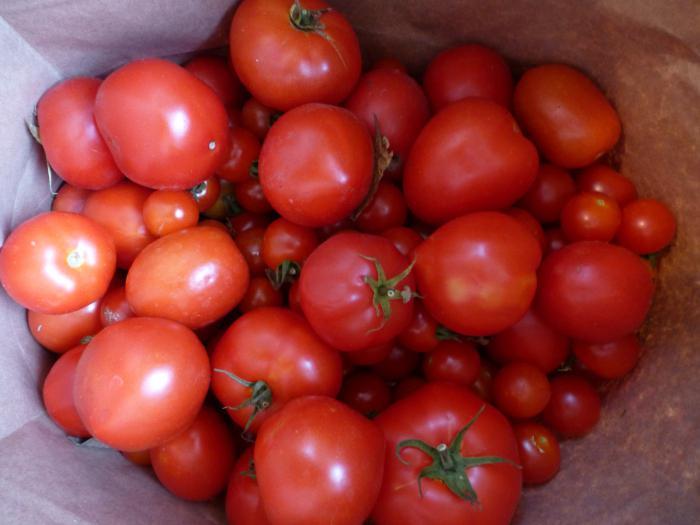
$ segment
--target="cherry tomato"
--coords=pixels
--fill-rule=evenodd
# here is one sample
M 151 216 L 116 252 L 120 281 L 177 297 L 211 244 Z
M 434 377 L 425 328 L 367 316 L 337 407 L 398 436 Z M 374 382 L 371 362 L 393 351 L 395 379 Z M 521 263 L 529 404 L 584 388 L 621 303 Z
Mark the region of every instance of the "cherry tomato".
M 391 401 L 391 390 L 381 377 L 370 372 L 355 372 L 345 378 L 338 399 L 342 402 L 366 416 L 372 418 L 388 407 Z
M 251 447 L 244 451 L 238 459 L 232 471 L 226 495 L 225 507 L 228 525 L 269 525 L 261 500 L 253 460 L 253 448 Z
M 242 212 L 229 217 L 228 217 L 227 222 L 229 223 L 231 234 L 236 239 L 242 232 L 256 228 L 261 228 L 265 229 L 271 222 L 270 216 L 246 212 Z
M 420 359 L 419 354 L 405 349 L 395 343 L 386 357 L 382 360 L 372 365 L 371 371 L 388 381 L 396 381 L 414 372 L 418 366 Z
M 258 159 L 261 147 L 259 141 L 251 131 L 241 127 L 234 127 L 230 132 L 230 146 L 227 159 L 217 170 L 217 174 L 222 178 L 235 183 L 242 182 L 248 180 L 255 174 L 254 169 L 254 162 Z
M 278 307 L 283 305 L 284 301 L 281 291 L 273 287 L 268 278 L 263 276 L 256 276 L 251 278 L 248 288 L 245 293 L 238 306 L 240 312 L 245 313 L 254 309 L 264 307 Z
M 399 380 L 393 387 L 392 394 L 393 402 L 406 397 L 426 384 L 425 379 L 413 375 L 409 375 Z
M 60 356 L 58 360 L 53 364 L 43 383 L 42 394 L 44 405 L 49 416 L 63 431 L 72 436 L 79 437 L 89 437 L 90 433 L 85 427 L 81 420 L 74 403 L 73 394 L 74 380 L 77 366 L 86 345 L 80 345 L 74 347 Z
M 235 237 L 235 242 L 242 254 L 249 268 L 251 276 L 258 276 L 264 274 L 266 267 L 262 254 L 264 234 L 266 230 L 265 227 L 259 227 L 255 226 L 239 233 Z
M 494 377 L 493 393 L 496 406 L 507 416 L 518 419 L 524 419 L 533 417 L 540 413 L 548 403 L 550 398 L 550 386 L 546 375 L 537 367 L 527 363 L 519 362 L 514 362 L 504 366 Z
M 512 426 L 517 441 L 523 476 L 523 484 L 542 484 L 552 479 L 559 470 L 561 460 L 559 442 L 552 432 L 546 427 L 540 424 L 532 422 L 523 422 Z
M 58 211 L 75 213 L 80 214 L 82 213 L 87 199 L 92 192 L 93 191 L 80 188 L 78 188 L 67 183 L 64 183 L 58 191 L 52 202 L 51 209 L 53 211 Z
M 412 259 L 415 248 L 423 241 L 423 237 L 417 232 L 411 228 L 403 226 L 397 226 L 399 227 L 390 228 L 381 233 L 382 236 L 392 241 L 394 245 L 401 254 L 410 259 Z
M 567 171 L 549 164 L 541 164 L 535 180 L 519 202 L 519 206 L 530 212 L 538 221 L 545 223 L 553 223 L 559 221 L 562 209 L 570 198 L 576 193 L 576 184 Z
M 234 184 L 234 195 L 237 203 L 246 211 L 259 214 L 264 214 L 272 211 L 272 207 L 265 197 L 263 189 L 260 182 L 257 178 L 249 177 L 247 180 Z
M 596 163 L 582 170 L 577 177 L 576 181 L 576 185 L 579 192 L 588 191 L 594 191 L 606 194 L 616 200 L 618 204 L 621 208 L 637 198 L 637 191 L 633 182 L 613 169 L 602 164 Z
M 0 282 L 10 297 L 26 309 L 47 314 L 62 314 L 76 311 L 99 299 L 106 292 L 115 270 L 116 260 L 116 250 L 108 232 L 96 223 L 77 214 L 62 212 L 45 212 L 22 223 L 6 238 L 0 252 Z
M 212 176 L 194 187 L 190 191 L 196 202 L 200 212 L 204 212 L 213 206 L 218 199 L 221 191 L 221 185 L 217 176 Z
M 482 358 L 478 377 L 472 385 L 471 390 L 486 402 L 493 403 L 493 381 L 498 369 L 491 361 Z
M 534 216 L 524 209 L 518 208 L 509 208 L 503 212 L 514 218 L 531 233 L 540 246 L 543 254 L 546 248 L 547 242 L 542 226 Z
M 186 191 L 159 190 L 150 194 L 143 205 L 143 221 L 150 234 L 161 237 L 175 231 L 197 225 L 199 217 L 199 208 L 191 193 Z
M 571 241 L 597 240 L 606 242 L 612 240 L 620 225 L 621 219 L 621 211 L 616 201 L 607 195 L 596 192 L 581 192 L 572 197 L 563 208 L 561 215 L 561 227 L 566 238 Z
M 546 244 L 544 254 L 546 255 L 552 252 L 560 249 L 567 244 L 567 240 L 562 229 L 559 227 L 547 228 L 549 229 L 544 230 L 546 240 Z
M 542 414 L 544 420 L 554 431 L 567 438 L 581 437 L 589 433 L 598 422 L 600 415 L 601 403 L 599 395 L 586 379 L 569 374 L 556 377 L 550 381 L 551 395 L 550 400 Z
M 366 233 L 372 233 L 379 234 L 387 229 L 401 226 L 406 222 L 407 210 L 406 204 L 401 191 L 395 186 L 389 182 L 381 181 L 378 186 L 377 191 L 364 209 L 357 218 L 355 222 L 359 230 Z
M 243 105 L 241 112 L 241 125 L 256 136 L 258 140 L 262 141 L 265 137 L 270 128 L 273 123 L 280 115 L 254 98 L 249 98 Z
M 438 345 L 440 341 L 437 334 L 438 327 L 437 323 L 426 309 L 421 299 L 414 299 L 414 308 L 412 321 L 404 331 L 400 333 L 397 340 L 403 347 L 414 352 L 429 352 L 435 349 Z
M 234 184 L 224 179 L 219 179 L 220 190 L 217 198 L 215 202 L 203 212 L 204 216 L 210 219 L 219 220 L 223 220 L 240 212 L 240 208 L 235 200 L 234 191 Z
M 245 95 L 245 91 L 239 80 L 233 73 L 225 59 L 213 56 L 199 56 L 188 61 L 184 66 L 187 70 L 211 88 L 226 106 L 232 105 L 238 107 L 242 104 Z
M 424 356 L 422 369 L 427 381 L 445 381 L 454 383 L 464 387 L 470 387 L 478 377 L 480 365 L 480 357 L 473 343 L 447 340 L 439 342 L 433 350 Z
M 594 344 L 577 341 L 573 343 L 573 351 L 579 361 L 590 371 L 597 376 L 606 379 L 617 379 L 622 377 L 632 370 L 637 364 L 641 351 L 640 344 L 635 335 L 629 335 L 620 339 L 605 343 Z
M 344 359 L 355 365 L 372 365 L 383 362 L 392 352 L 395 345 L 394 341 L 389 341 L 389 342 L 374 346 L 361 350 L 350 352 L 343 354 Z
M 100 320 L 100 299 L 78 310 L 64 314 L 46 314 L 29 310 L 27 314 L 27 323 L 33 337 L 45 348 L 57 353 L 62 354 L 78 345 L 84 337 L 95 335 L 102 327 Z
M 627 204 L 622 211 L 621 223 L 615 241 L 621 245 L 638 254 L 648 254 L 660 251 L 669 245 L 672 241 L 676 231 L 676 221 L 670 210 L 662 203 L 654 199 L 640 199 Z
M 103 327 L 120 322 L 135 315 L 127 302 L 125 286 L 116 286 L 107 292 L 100 303 L 99 310 L 100 321 Z
M 274 270 L 286 262 L 293 262 L 300 268 L 319 243 L 318 235 L 315 230 L 292 223 L 283 218 L 279 218 L 271 223 L 266 229 L 263 237 L 262 256 L 267 268 Z

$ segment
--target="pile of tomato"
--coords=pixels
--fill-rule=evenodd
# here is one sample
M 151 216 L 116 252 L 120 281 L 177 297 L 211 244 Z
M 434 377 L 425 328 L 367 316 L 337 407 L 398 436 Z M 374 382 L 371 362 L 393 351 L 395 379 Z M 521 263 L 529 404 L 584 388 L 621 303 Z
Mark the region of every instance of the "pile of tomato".
M 414 524 L 509 523 L 525 484 L 541 484 L 555 476 L 560 466 L 559 438 L 581 438 L 595 427 L 601 412 L 601 386 L 630 372 L 642 352 L 637 334 L 651 306 L 658 255 L 674 240 L 675 219 L 664 203 L 638 196 L 634 183 L 608 162 L 622 132 L 618 114 L 595 83 L 574 67 L 554 63 L 532 67 L 516 79 L 498 52 L 473 43 L 440 52 L 427 66 L 420 85 L 396 59 L 383 59 L 363 73 L 358 38 L 343 15 L 319 0 L 243 0 L 232 17 L 229 58 L 202 55 L 181 66 L 162 59 L 134 60 L 102 78 L 68 78 L 49 89 L 37 103 L 35 132 L 51 169 L 65 181 L 48 211 L 17 226 L 0 251 L 0 278 L 7 293 L 28 311 L 28 327 L 41 346 L 59 355 L 42 386 L 48 416 L 70 436 L 96 439 L 153 470 L 166 489 L 187 500 L 209 500 L 226 490 L 226 513 L 230 524 Z

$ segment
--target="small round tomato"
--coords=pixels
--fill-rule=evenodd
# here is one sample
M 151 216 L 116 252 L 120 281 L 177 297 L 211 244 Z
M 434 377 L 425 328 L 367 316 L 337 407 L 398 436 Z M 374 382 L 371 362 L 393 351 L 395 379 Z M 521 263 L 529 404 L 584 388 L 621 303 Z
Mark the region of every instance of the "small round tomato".
M 566 204 L 562 210 L 560 221 L 565 236 L 570 242 L 588 240 L 609 241 L 613 239 L 620 225 L 621 219 L 621 211 L 616 201 L 607 195 L 596 192 L 581 192 L 572 197 Z
M 275 288 L 267 277 L 261 276 L 255 276 L 250 279 L 249 285 L 237 308 L 240 312 L 245 313 L 254 309 L 264 307 L 275 307 L 282 306 L 284 302 L 283 296 L 280 290 Z
M 576 193 L 576 184 L 567 171 L 549 164 L 541 164 L 535 180 L 520 201 L 518 205 L 528 211 L 538 220 L 543 223 L 553 223 L 559 221 L 562 209 L 570 198 Z
M 596 163 L 582 170 L 578 175 L 576 179 L 576 185 L 579 192 L 592 191 L 603 193 L 616 200 L 618 204 L 621 208 L 637 198 L 637 191 L 633 182 L 615 170 L 603 164 Z
M 519 208 L 509 208 L 503 212 L 514 218 L 531 233 L 540 246 L 543 253 L 546 248 L 547 241 L 542 226 L 536 218 L 526 210 Z
M 53 364 L 43 383 L 42 394 L 44 404 L 49 417 L 65 432 L 69 435 L 77 437 L 89 437 L 90 433 L 82 422 L 75 406 L 73 398 L 73 391 L 76 369 L 86 345 L 79 345 L 61 355 L 57 361 Z
M 517 441 L 523 476 L 523 484 L 542 484 L 552 479 L 559 470 L 561 459 L 559 443 L 555 435 L 545 426 L 532 422 L 524 422 L 513 425 L 513 430 Z
M 550 386 L 547 377 L 539 368 L 527 363 L 515 362 L 506 365 L 494 376 L 493 393 L 496 406 L 507 416 L 518 419 L 524 419 L 533 417 L 540 413 L 548 404 L 550 397 Z
M 202 214 L 207 218 L 215 220 L 224 220 L 231 216 L 241 212 L 240 208 L 235 200 L 234 191 L 234 184 L 224 179 L 219 179 L 219 184 L 220 188 L 217 198 L 214 203 L 209 206 Z
M 262 141 L 265 137 L 271 126 L 280 115 L 273 109 L 266 106 L 254 98 L 249 98 L 243 105 L 241 112 L 241 125 L 256 136 L 258 140 Z
M 239 457 L 232 471 L 226 495 L 225 506 L 228 525 L 269 525 L 262 503 L 257 482 L 253 458 L 253 447 L 249 447 Z
M 245 95 L 245 90 L 238 79 L 229 67 L 226 59 L 213 56 L 200 56 L 194 58 L 187 62 L 184 66 L 187 70 L 212 89 L 226 106 L 232 105 L 239 108 L 242 103 Z
M 623 208 L 621 223 L 615 240 L 619 244 L 638 254 L 648 254 L 660 251 L 669 245 L 672 241 L 676 231 L 676 220 L 667 206 L 655 199 L 639 199 L 628 204 Z
M 373 364 L 371 367 L 371 371 L 381 377 L 388 381 L 396 381 L 412 373 L 417 369 L 420 359 L 419 354 L 403 348 L 395 343 L 388 354 L 383 360 Z
M 629 335 L 620 339 L 606 343 L 592 344 L 574 340 L 573 351 L 579 361 L 590 371 L 599 377 L 606 379 L 617 379 L 623 377 L 635 367 L 640 357 L 641 349 L 638 339 L 635 335 Z
M 280 287 L 283 283 L 295 280 L 299 275 L 300 269 L 308 257 L 319 244 L 319 239 L 315 230 L 292 223 L 283 218 L 279 218 L 271 223 L 265 231 L 262 246 L 262 254 L 263 260 L 268 269 L 268 274 L 276 287 Z
M 370 372 L 354 372 L 345 378 L 338 398 L 342 402 L 366 416 L 372 418 L 388 407 L 391 401 L 391 391 L 389 387 L 382 378 L 377 375 Z
M 367 233 L 373 233 L 378 234 L 390 228 L 399 227 L 405 223 L 407 215 L 407 207 L 401 191 L 394 185 L 388 182 L 381 181 L 378 186 L 376 192 L 366 206 L 355 220 L 358 230 Z
M 556 377 L 552 379 L 550 384 L 551 392 L 550 400 L 542 414 L 543 419 L 554 431 L 567 438 L 581 437 L 589 433 L 598 422 L 600 415 L 601 403 L 599 395 L 589 382 L 580 377 L 570 374 Z
M 240 212 L 227 218 L 227 223 L 230 229 L 231 234 L 235 239 L 243 232 L 256 228 L 260 228 L 265 229 L 270 224 L 272 220 L 268 215 L 258 214 L 247 212 Z
M 92 192 L 93 191 L 80 188 L 78 188 L 67 183 L 63 183 L 54 198 L 51 205 L 51 210 L 80 214 L 82 213 L 87 199 Z
M 493 403 L 493 381 L 498 369 L 490 360 L 482 358 L 478 377 L 472 385 L 471 390 L 486 402 Z
M 393 402 L 406 397 L 426 384 L 425 379 L 414 375 L 409 375 L 399 380 L 394 386 L 392 390 L 392 396 Z
M 346 353 L 343 355 L 344 359 L 354 365 L 373 365 L 382 362 L 389 357 L 395 345 L 394 341 L 389 341 L 389 342 L 374 346 L 361 350 Z
M 423 304 L 422 300 L 418 298 L 414 300 L 414 306 L 413 317 L 410 324 L 404 331 L 400 333 L 397 339 L 401 346 L 414 352 L 429 352 L 435 349 L 438 345 L 440 341 L 438 337 L 438 325 Z
M 546 240 L 546 244 L 544 254 L 547 255 L 552 252 L 560 249 L 568 243 L 563 231 L 560 227 L 552 227 L 544 230 Z
M 204 212 L 213 206 L 218 199 L 221 191 L 221 185 L 218 177 L 212 176 L 194 187 L 190 191 L 196 202 L 199 211 Z
M 419 244 L 423 242 L 423 237 L 413 229 L 405 226 L 400 226 L 398 227 L 390 228 L 381 233 L 382 236 L 390 240 L 401 254 L 410 259 L 412 259 L 414 250 Z
M 260 227 L 256 226 L 242 231 L 235 236 L 235 243 L 241 252 L 249 268 L 251 276 L 259 276 L 264 274 L 266 267 L 262 253 L 264 235 L 266 231 L 266 227 Z
M 27 324 L 34 338 L 45 348 L 57 353 L 64 353 L 78 345 L 85 336 L 94 336 L 102 327 L 100 320 L 101 302 L 98 300 L 78 310 L 64 314 L 46 314 L 29 310 L 27 314 Z
M 262 185 L 258 179 L 253 177 L 247 179 L 234 185 L 234 193 L 235 199 L 242 209 L 249 212 L 259 214 L 264 214 L 272 211 L 273 209 L 265 196 Z
M 427 381 L 448 381 L 466 387 L 470 387 L 478 377 L 480 366 L 480 358 L 474 343 L 447 340 L 439 342 L 437 346 L 424 356 L 422 369 Z
M 143 221 L 150 234 L 161 237 L 175 231 L 197 225 L 199 217 L 199 208 L 191 193 L 187 191 L 159 190 L 150 194 L 143 205 Z
M 116 251 L 109 233 L 95 222 L 77 214 L 62 212 L 45 212 L 22 223 L 6 238 L 0 251 L 0 282 L 9 296 L 23 307 L 37 312 L 49 314 L 62 314 L 76 311 L 99 299 L 106 291 L 114 274 L 116 263 Z
M 254 170 L 255 164 L 259 156 L 261 147 L 260 142 L 252 132 L 242 127 L 234 127 L 230 132 L 230 147 L 227 159 L 217 170 L 217 175 L 222 178 L 235 183 L 242 182 L 250 179 L 252 175 L 256 174 Z
M 100 303 L 99 310 L 100 319 L 102 326 L 106 326 L 117 323 L 135 315 L 129 305 L 126 296 L 126 291 L 125 286 L 116 286 L 107 292 Z

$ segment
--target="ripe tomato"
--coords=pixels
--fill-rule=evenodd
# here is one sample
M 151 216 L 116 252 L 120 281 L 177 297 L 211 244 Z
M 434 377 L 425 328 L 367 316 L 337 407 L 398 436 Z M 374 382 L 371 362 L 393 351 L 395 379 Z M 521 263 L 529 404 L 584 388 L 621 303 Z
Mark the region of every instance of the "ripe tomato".
M 579 168 L 591 164 L 616 144 L 620 136 L 621 126 L 618 115 L 598 87 L 586 76 L 570 66 L 557 64 L 548 64 L 528 69 L 516 85 L 513 100 L 514 110 L 519 120 L 545 157 L 555 165 L 565 168 Z
M 193 423 L 185 430 L 172 439 L 150 450 L 151 464 L 158 479 L 170 492 L 183 499 L 191 501 L 203 501 L 211 499 L 226 488 L 235 460 L 235 444 L 232 432 L 221 415 L 211 408 L 203 406 Z
M 384 359 L 371 365 L 371 371 L 388 381 L 396 381 L 414 372 L 419 364 L 420 356 L 415 352 L 406 349 L 395 343 Z
M 225 59 L 213 56 L 200 56 L 194 58 L 187 62 L 184 66 L 187 70 L 211 88 L 221 100 L 225 106 L 241 107 L 246 92 L 237 77 L 236 77 Z
M 150 234 L 161 237 L 176 231 L 196 225 L 199 219 L 199 208 L 192 194 L 186 191 L 159 190 L 150 194 L 143 205 L 143 221 Z
M 561 212 L 566 203 L 576 192 L 576 185 L 569 173 L 562 169 L 549 164 L 541 164 L 534 182 L 519 202 L 519 206 L 530 212 L 538 221 L 545 223 L 551 223 L 559 221 Z
M 245 181 L 251 178 L 252 172 L 254 166 L 254 162 L 258 159 L 261 147 L 259 141 L 253 133 L 242 127 L 235 127 L 230 130 L 230 145 L 226 161 L 218 168 L 217 174 L 222 178 L 235 183 Z
M 517 441 L 522 468 L 524 484 L 539 484 L 547 482 L 555 476 L 559 470 L 561 460 L 559 442 L 552 432 L 545 426 L 532 422 L 516 423 L 513 428 Z
M 87 199 L 92 192 L 93 191 L 80 188 L 78 188 L 67 183 L 63 183 L 52 201 L 51 210 L 54 211 L 60 211 L 80 214 L 82 213 Z
M 146 450 L 145 451 L 127 452 L 121 452 L 124 457 L 131 462 L 137 465 L 147 467 L 151 467 L 150 451 Z
M 569 374 L 559 376 L 552 379 L 550 384 L 551 390 L 550 400 L 543 412 L 542 416 L 544 420 L 554 431 L 567 438 L 581 437 L 589 433 L 598 422 L 600 415 L 601 403 L 599 395 L 589 382 L 582 378 Z
M 256 432 L 260 425 L 292 399 L 307 395 L 326 395 L 335 397 L 341 388 L 342 368 L 340 356 L 335 350 L 319 339 L 302 317 L 288 310 L 280 308 L 258 308 L 245 314 L 235 321 L 225 333 L 217 345 L 211 358 L 213 370 L 212 389 L 219 401 L 229 408 L 228 413 L 233 420 L 247 431 Z
M 471 390 L 482 399 L 490 403 L 493 403 L 493 381 L 498 369 L 490 360 L 482 358 L 478 377 L 471 387 Z
M 125 286 L 116 286 L 111 289 L 105 294 L 100 303 L 99 308 L 100 321 L 103 327 L 120 322 L 130 317 L 135 316 L 129 305 L 126 296 L 126 291 Z
M 306 103 L 315 102 L 337 104 L 346 98 L 359 78 L 361 70 L 361 60 L 359 44 L 354 31 L 345 17 L 322 0 L 245 0 L 239 4 L 233 18 L 230 31 L 230 53 L 232 62 L 238 76 L 250 93 L 258 100 L 268 106 L 285 111 Z
M 269 216 L 247 212 L 241 212 L 226 218 L 230 229 L 231 234 L 235 239 L 243 232 L 256 228 L 266 228 L 272 220 Z
M 379 234 L 387 229 L 401 226 L 406 222 L 407 210 L 406 204 L 401 190 L 389 182 L 381 181 L 378 186 L 377 190 L 365 208 L 364 208 L 355 221 L 358 229 L 363 232 Z
M 221 191 L 221 185 L 218 177 L 212 176 L 194 187 L 190 191 L 196 202 L 200 212 L 204 212 L 214 205 L 218 199 Z
M 500 413 L 467 389 L 448 383 L 430 383 L 388 408 L 375 419 L 384 432 L 387 448 L 384 477 L 380 494 L 371 516 L 377 525 L 424 525 L 431 522 L 446 525 L 473 523 L 508 524 L 514 513 L 521 493 L 521 473 L 517 466 L 518 458 L 517 444 L 509 423 Z
M 550 398 L 550 386 L 546 375 L 536 366 L 521 362 L 515 362 L 506 365 L 495 375 L 493 385 L 493 393 L 496 406 L 507 416 L 518 419 L 524 419 L 534 417 L 544 409 Z
M 62 314 L 76 311 L 99 299 L 107 290 L 115 270 L 116 260 L 116 250 L 108 232 L 93 221 L 76 214 L 61 212 L 45 212 L 20 224 L 5 240 L 0 253 L 0 281 L 5 290 L 12 299 L 27 309 L 46 314 Z
M 364 415 L 370 418 L 374 417 L 387 407 L 391 401 L 391 391 L 389 387 L 382 378 L 377 375 L 370 372 L 363 372 L 362 371 L 352 373 L 344 379 L 343 384 L 338 399 L 347 405 Z
M 392 394 L 393 402 L 406 397 L 426 384 L 425 379 L 413 375 L 409 375 L 398 381 L 393 387 Z
M 60 354 L 64 353 L 78 345 L 84 337 L 95 335 L 102 327 L 100 320 L 100 301 L 98 300 L 78 310 L 64 314 L 46 314 L 29 310 L 27 314 L 27 323 L 32 335 L 44 348 Z
M 279 218 L 271 223 L 266 230 L 263 238 L 262 255 L 264 262 L 269 269 L 275 269 L 287 261 L 291 261 L 301 267 L 308 257 L 318 245 L 319 241 L 317 233 L 312 229 L 297 225 L 283 218 Z
M 262 254 L 264 236 L 266 229 L 264 226 L 255 226 L 240 232 L 235 237 L 235 242 L 244 257 L 249 269 L 251 276 L 258 276 L 264 274 L 266 267 Z
M 156 316 L 177 321 L 191 328 L 198 328 L 209 324 L 225 315 L 238 304 L 248 287 L 249 273 L 245 260 L 229 235 L 216 228 L 206 227 L 197 227 L 181 230 L 159 239 L 144 249 L 134 262 L 127 275 L 126 284 L 127 301 L 137 316 Z
M 395 347 L 394 341 L 378 345 L 361 350 L 345 353 L 342 357 L 347 361 L 354 365 L 372 365 L 381 363 L 389 357 Z
M 544 254 L 546 255 L 553 251 L 559 250 L 560 249 L 567 244 L 567 240 L 562 229 L 559 227 L 553 227 L 545 230 L 544 231 L 547 243 L 545 249 Z
M 437 347 L 440 341 L 438 338 L 438 325 L 423 304 L 421 299 L 416 298 L 414 301 L 413 317 L 410 324 L 404 331 L 400 333 L 397 339 L 401 346 L 414 352 L 429 352 Z
M 234 194 L 236 201 L 240 206 L 244 210 L 252 213 L 263 214 L 270 212 L 273 210 L 270 204 L 265 197 L 262 185 L 258 179 L 253 177 L 248 177 L 247 179 L 234 185 Z
M 89 437 L 90 433 L 82 422 L 75 406 L 73 395 L 74 380 L 77 366 L 86 345 L 75 346 L 75 347 L 61 355 L 57 361 L 53 364 L 43 383 L 42 394 L 44 404 L 49 417 L 65 432 L 69 435 L 77 437 Z
M 282 306 L 284 302 L 283 296 L 280 290 L 275 288 L 267 277 L 259 276 L 251 277 L 248 288 L 245 293 L 238 306 L 238 310 L 243 313 L 262 307 L 275 307 Z
M 427 381 L 445 381 L 457 384 L 466 388 L 471 386 L 479 375 L 480 363 L 480 358 L 474 343 L 446 340 L 439 342 L 435 348 L 424 356 L 422 369 Z
M 562 229 L 566 238 L 571 242 L 588 240 L 609 241 L 613 239 L 620 225 L 621 219 L 620 207 L 615 200 L 604 194 L 596 192 L 581 192 L 572 197 L 563 208 L 560 220 Z
M 256 136 L 258 140 L 262 141 L 265 137 L 271 126 L 280 115 L 274 110 L 264 105 L 254 98 L 249 98 L 243 105 L 241 112 L 241 125 Z
M 579 361 L 590 371 L 599 377 L 606 379 L 617 379 L 622 377 L 632 370 L 637 363 L 641 352 L 640 344 L 635 335 L 629 335 L 617 340 L 605 343 L 595 344 L 575 341 L 573 345 L 573 351 Z
M 539 283 L 536 305 L 538 313 L 551 328 L 566 336 L 589 342 L 608 342 L 636 331 L 641 325 L 650 307 L 653 291 L 652 275 L 644 262 L 629 250 L 597 241 L 586 241 L 570 244 L 547 256 L 539 271 Z
M 107 146 L 97 129 L 93 113 L 96 95 L 101 81 L 95 78 L 75 77 L 58 83 L 44 93 L 38 103 L 36 108 L 40 137 L 49 164 L 66 182 L 78 188 L 93 190 L 105 188 L 116 183 L 124 177 L 117 167 Z
M 238 459 L 232 471 L 226 495 L 225 506 L 228 525 L 269 525 L 260 497 L 260 492 L 258 487 L 253 459 L 253 448 L 251 447 L 244 451 Z
M 223 103 L 213 91 L 195 76 L 176 64 L 160 59 L 144 59 L 128 63 L 110 74 L 99 87 L 95 104 L 95 118 L 97 125 L 119 168 L 128 178 L 141 185 L 157 189 L 188 189 L 210 177 L 225 160 L 229 148 L 228 119 Z
M 395 58 L 391 57 L 385 57 L 379 59 L 374 62 L 371 69 L 375 70 L 382 69 L 386 69 L 404 73 L 406 73 L 406 68 L 403 63 L 399 60 Z
M 596 164 L 589 166 L 580 172 L 576 180 L 576 185 L 579 192 L 588 191 L 594 191 L 606 194 L 616 200 L 618 204 L 621 208 L 637 198 L 637 191 L 633 182 L 613 169 L 605 165 L 596 163 Z
M 346 109 L 320 104 L 309 104 L 297 108 L 283 115 L 270 130 L 262 147 L 259 162 L 259 176 L 266 198 L 277 212 L 290 221 L 304 226 L 317 227 L 332 224 L 346 217 L 359 206 L 369 190 L 373 171 L 373 150 L 372 141 L 363 123 Z
M 524 194 L 535 179 L 538 168 L 537 152 L 533 144 L 521 134 L 513 117 L 501 106 L 489 100 L 470 98 L 450 105 L 430 120 L 416 139 L 405 165 L 403 183 L 406 201 L 410 210 L 421 220 L 434 225 L 438 225 L 469 212 L 500 209 L 510 206 Z
M 542 226 L 537 219 L 526 210 L 519 208 L 509 208 L 503 212 L 514 218 L 531 233 L 540 246 L 543 254 L 546 248 L 547 242 Z
M 410 259 L 412 259 L 415 248 L 423 241 L 423 237 L 417 232 L 411 228 L 403 226 L 391 228 L 381 233 L 382 236 L 390 240 L 401 254 Z
M 271 525 L 328 525 L 330 511 L 334 525 L 358 525 L 369 516 L 381 486 L 384 461 L 384 438 L 378 426 L 350 408 L 331 398 L 322 396 L 307 396 L 292 400 L 274 417 L 268 420 L 261 428 L 255 444 L 254 457 L 260 494 L 268 520 Z
M 145 318 L 131 318 L 105 328 L 93 338 L 81 357 L 75 376 L 74 401 L 81 419 L 93 436 L 112 447 L 125 451 L 139 451 L 155 447 L 173 438 L 192 424 L 201 407 L 209 386 L 210 376 L 208 354 L 193 332 L 180 324 L 167 319 Z
M 676 231 L 676 221 L 670 210 L 662 203 L 654 199 L 640 199 L 627 204 L 622 211 L 621 223 L 616 238 L 616 242 L 638 254 L 648 254 L 660 251 L 671 243 Z
M 478 212 L 452 220 L 438 229 L 416 249 L 416 280 L 425 305 L 430 313 L 437 321 L 451 330 L 466 335 L 489 335 L 502 330 L 518 321 L 527 311 L 534 295 L 537 284 L 535 271 L 540 262 L 541 250 L 533 236 L 514 219 L 501 213 L 491 212 Z
M 411 320 L 415 285 L 411 270 L 413 265 L 395 249 L 392 243 L 383 237 L 353 232 L 343 232 L 335 235 L 323 243 L 310 255 L 302 269 L 300 280 L 301 304 L 305 316 L 318 335 L 335 348 L 344 351 L 359 350 L 390 341 L 407 328 Z
M 303 311 L 301 307 L 301 299 L 300 294 L 299 281 L 297 280 L 292 282 L 289 288 L 287 299 L 287 303 L 290 310 L 302 316 L 303 316 Z
M 423 80 L 423 85 L 433 110 L 436 112 L 448 105 L 468 97 L 477 97 L 491 100 L 507 108 L 510 106 L 513 83 L 511 72 L 504 59 L 494 50 L 478 44 L 470 44 L 455 47 L 442 51 L 428 64 Z

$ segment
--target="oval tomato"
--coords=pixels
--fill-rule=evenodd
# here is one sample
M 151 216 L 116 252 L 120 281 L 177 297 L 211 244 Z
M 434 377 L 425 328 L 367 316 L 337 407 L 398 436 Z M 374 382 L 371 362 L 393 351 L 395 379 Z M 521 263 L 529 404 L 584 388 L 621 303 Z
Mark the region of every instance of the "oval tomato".
M 90 433 L 82 422 L 75 406 L 73 392 L 76 369 L 86 345 L 79 345 L 61 355 L 57 361 L 53 364 L 43 383 L 42 396 L 46 410 L 50 418 L 65 432 L 69 435 L 77 437 L 89 437 Z
M 80 344 L 82 339 L 87 336 L 93 336 L 103 327 L 100 320 L 101 302 L 98 300 L 78 310 L 64 314 L 46 314 L 29 310 L 27 314 L 27 324 L 34 338 L 45 348 L 57 353 L 63 353 Z
M 232 471 L 226 495 L 225 506 L 228 525 L 269 525 L 260 497 L 260 492 L 258 487 L 253 459 L 253 448 L 251 447 L 244 451 L 238 459 Z

